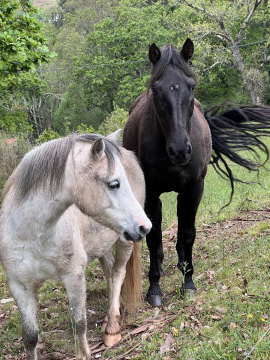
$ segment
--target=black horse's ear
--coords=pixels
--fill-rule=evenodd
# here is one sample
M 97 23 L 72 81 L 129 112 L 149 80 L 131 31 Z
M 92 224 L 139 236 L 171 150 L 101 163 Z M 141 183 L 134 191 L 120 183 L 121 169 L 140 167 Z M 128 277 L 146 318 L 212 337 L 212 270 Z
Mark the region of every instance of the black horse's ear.
M 160 50 L 155 44 L 154 42 L 151 46 L 150 44 L 149 51 L 149 59 L 154 66 L 159 60 L 161 56 L 161 54 Z
M 182 48 L 181 53 L 182 57 L 187 61 L 191 59 L 194 53 L 194 45 L 191 39 L 189 38 L 187 38 Z

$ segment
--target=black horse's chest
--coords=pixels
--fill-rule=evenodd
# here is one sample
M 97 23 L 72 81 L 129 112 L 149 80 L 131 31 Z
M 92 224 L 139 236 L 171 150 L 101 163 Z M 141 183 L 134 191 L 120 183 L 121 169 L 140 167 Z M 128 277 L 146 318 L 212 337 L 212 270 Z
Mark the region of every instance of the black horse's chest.
M 174 191 L 179 192 L 179 189 L 191 182 L 196 182 L 200 177 L 202 172 L 200 164 L 196 164 L 194 167 L 192 164 L 182 165 L 175 165 L 170 162 L 165 156 L 158 158 L 158 161 L 154 159 L 140 159 L 143 170 L 145 175 L 146 183 L 147 187 L 161 193 L 164 192 Z

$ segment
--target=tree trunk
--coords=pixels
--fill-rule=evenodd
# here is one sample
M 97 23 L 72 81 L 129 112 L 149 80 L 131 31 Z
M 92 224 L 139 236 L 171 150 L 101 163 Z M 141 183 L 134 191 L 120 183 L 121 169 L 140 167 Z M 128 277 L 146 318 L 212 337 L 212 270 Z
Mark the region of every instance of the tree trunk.
M 236 62 L 237 66 L 237 68 L 240 72 L 247 90 L 252 100 L 252 104 L 260 104 L 261 102 L 260 96 L 257 93 L 255 87 L 253 83 L 248 77 L 245 70 L 244 65 L 244 63 L 239 50 L 239 46 L 234 43 L 231 46 L 234 58 Z

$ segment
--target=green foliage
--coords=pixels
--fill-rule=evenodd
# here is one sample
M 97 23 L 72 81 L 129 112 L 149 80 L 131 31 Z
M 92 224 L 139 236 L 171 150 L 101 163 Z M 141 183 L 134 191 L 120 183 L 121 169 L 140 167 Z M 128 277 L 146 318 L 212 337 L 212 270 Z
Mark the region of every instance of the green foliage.
M 14 136 L 21 133 L 32 133 L 33 129 L 31 125 L 28 123 L 27 119 L 27 115 L 23 106 L 17 105 L 12 106 L 12 108 L 7 110 L 0 104 L 0 113 L 1 111 L 0 120 L 0 129 L 1 129 L 8 133 L 13 135 Z
M 175 2 L 174 17 L 168 18 L 168 22 L 171 27 L 177 27 L 181 20 L 184 29 L 195 42 L 195 49 L 194 64 L 199 74 L 201 86 L 206 81 L 209 85 L 202 87 L 201 92 L 207 99 L 206 103 L 213 104 L 213 89 L 217 89 L 218 95 L 215 91 L 216 100 L 222 99 L 222 92 L 224 93 L 223 100 L 238 102 L 250 102 L 267 101 L 267 90 L 269 86 L 269 72 L 266 67 L 269 60 L 265 61 L 269 55 L 269 49 L 266 44 L 270 34 L 270 18 L 269 14 L 270 8 L 268 2 L 251 1 L 247 3 L 239 0 L 232 2 L 227 0 L 216 2 L 209 0 L 202 2 L 198 0 L 191 1 L 181 0 Z M 220 75 L 222 81 L 217 81 Z M 210 89 L 209 96 L 206 91 Z M 255 3 L 260 4 L 257 8 Z
M 0 65 L 0 78 L 5 80 L 5 82 L 14 81 L 14 75 L 18 74 L 21 72 L 32 70 L 35 66 L 42 62 L 47 62 L 53 55 L 49 50 L 45 44 L 45 39 L 41 33 L 41 27 L 40 23 L 35 17 L 37 12 L 29 0 L 25 0 L 21 2 L 18 0 L 2 0 L 0 14 L 0 24 L 3 31 L 0 32 L 0 48 L 1 52 Z
M 32 5 L 32 1 L 28 0 L 21 1 L 17 0 L 2 0 L 0 11 L 0 83 L 0 128 L 13 134 L 23 132 L 37 132 L 36 126 L 36 122 L 31 118 L 30 114 L 36 113 L 35 102 L 34 98 L 38 97 L 45 90 L 44 83 L 39 77 L 37 70 L 38 66 L 42 63 L 47 62 L 54 57 L 54 53 L 49 51 L 42 30 L 41 22 L 37 18 L 37 9 Z M 42 109 L 39 107 L 38 112 Z
M 78 131 L 80 134 L 93 133 L 95 132 L 94 128 L 90 125 L 90 126 L 85 125 L 87 124 L 81 123 L 78 127 Z
M 150 6 L 147 1 L 142 0 L 137 2 L 125 0 L 120 2 L 114 14 L 100 21 L 96 24 L 94 30 L 87 36 L 88 46 L 90 50 L 90 56 L 85 56 L 84 63 L 89 64 L 89 69 L 78 72 L 78 76 L 83 77 L 82 81 L 89 94 L 87 101 L 90 108 L 99 110 L 103 118 L 113 110 L 114 103 L 122 108 L 127 110 L 132 102 L 146 87 L 150 72 L 150 64 L 148 60 L 148 47 L 153 41 L 159 44 L 170 43 L 175 43 L 178 38 L 177 32 L 167 28 L 163 25 L 162 20 L 165 12 L 166 15 L 166 7 L 158 2 Z
M 248 81 L 262 100 L 269 103 L 269 60 L 269 49 L 266 42 L 258 42 L 269 38 L 269 4 L 262 2 L 252 16 L 245 31 L 245 36 L 239 47 L 244 66 L 244 81 L 233 56 L 232 48 L 228 39 L 235 42 L 248 10 L 246 3 L 239 1 L 228 4 L 227 0 L 213 4 L 210 0 L 205 1 L 202 8 L 200 0 L 192 1 L 193 8 L 187 5 L 186 0 L 176 1 L 120 0 L 111 1 L 107 0 L 70 0 L 60 1 L 51 8 L 37 10 L 26 0 L 21 7 L 19 0 L 4 0 L 0 17 L 4 30 L 1 34 L 0 47 L 4 55 L 0 60 L 0 74 L 4 75 L 0 87 L 0 104 L 11 109 L 10 103 L 25 109 L 28 119 L 34 129 L 34 136 L 38 136 L 45 128 L 51 128 L 62 136 L 75 131 L 81 123 L 93 128 L 97 132 L 103 121 L 109 117 L 115 106 L 127 110 L 136 97 L 146 89 L 151 67 L 148 58 L 148 46 L 154 42 L 161 47 L 165 44 L 172 44 L 180 49 L 187 36 L 194 40 L 195 52 L 192 64 L 198 76 L 197 96 L 205 109 L 226 100 L 238 103 L 247 103 L 251 101 L 245 82 Z M 215 18 L 216 13 L 228 33 L 227 40 Z M 51 12 L 59 14 L 59 21 L 51 21 Z M 36 74 L 36 64 L 42 64 L 39 69 L 42 80 Z M 48 39 L 49 50 L 45 48 L 45 39 L 42 30 Z M 54 52 L 59 55 L 47 64 Z M 15 37 L 13 43 L 7 43 L 11 36 Z M 214 15 L 208 17 L 205 10 Z M 255 2 L 251 1 L 249 11 Z
M 55 139 L 60 138 L 60 135 L 55 131 L 51 129 L 45 129 L 40 135 L 36 141 L 37 144 L 39 144 Z
M 115 106 L 115 107 L 111 114 L 104 120 L 98 129 L 98 133 L 99 133 L 106 136 L 114 132 L 119 129 L 123 129 L 124 126 L 128 118 L 128 112 L 125 110 L 116 105 Z
M 68 127 L 70 132 L 74 132 L 82 122 L 88 126 L 93 126 L 94 128 L 98 128 L 99 122 L 97 118 L 97 112 L 88 109 L 85 100 L 85 95 L 83 89 L 76 84 L 72 83 L 69 88 L 69 89 L 63 96 L 63 98 L 58 108 L 54 114 L 54 128 L 58 133 L 62 135 L 66 135 L 65 124 L 69 123 Z

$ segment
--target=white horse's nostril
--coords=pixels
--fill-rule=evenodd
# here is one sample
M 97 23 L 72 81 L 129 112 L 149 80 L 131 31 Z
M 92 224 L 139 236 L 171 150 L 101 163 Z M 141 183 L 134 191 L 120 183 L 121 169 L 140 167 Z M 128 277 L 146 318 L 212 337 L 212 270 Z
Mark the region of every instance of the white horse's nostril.
M 139 231 L 142 237 L 144 237 L 149 233 L 150 229 L 151 228 L 142 225 L 142 226 L 139 227 Z

